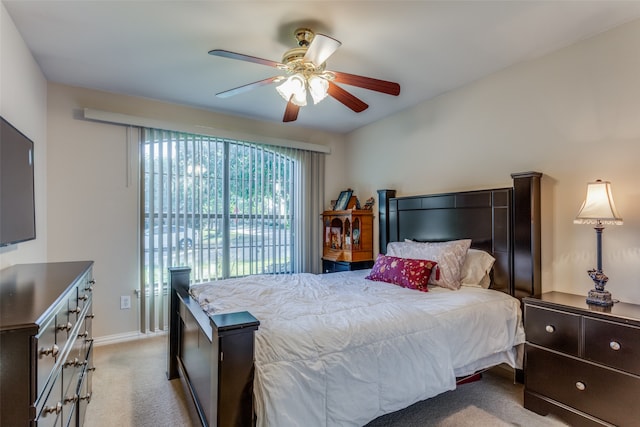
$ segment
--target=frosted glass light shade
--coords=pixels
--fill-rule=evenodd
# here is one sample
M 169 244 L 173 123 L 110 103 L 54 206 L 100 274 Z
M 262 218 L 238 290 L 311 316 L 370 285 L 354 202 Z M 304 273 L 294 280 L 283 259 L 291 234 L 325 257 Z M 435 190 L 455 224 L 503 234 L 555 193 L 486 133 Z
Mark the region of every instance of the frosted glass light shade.
M 574 224 L 594 224 L 617 225 L 622 225 L 623 221 L 616 209 L 612 194 L 610 182 L 598 180 L 587 184 L 587 195 L 578 214 L 574 220 Z
M 306 106 L 307 102 L 306 97 L 306 81 L 303 75 L 299 74 L 294 74 L 287 79 L 280 85 L 276 87 L 277 91 L 288 103 L 290 99 L 296 106 Z
M 311 76 L 308 81 L 309 91 L 314 102 L 314 104 L 317 104 L 324 99 L 327 95 L 329 84 L 327 80 L 321 77 L 315 76 Z

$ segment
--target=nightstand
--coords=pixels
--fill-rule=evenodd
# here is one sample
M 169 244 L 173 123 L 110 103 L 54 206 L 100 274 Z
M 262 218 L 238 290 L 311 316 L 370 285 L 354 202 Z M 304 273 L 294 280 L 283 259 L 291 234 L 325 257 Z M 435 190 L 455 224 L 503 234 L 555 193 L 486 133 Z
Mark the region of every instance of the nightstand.
M 638 425 L 640 416 L 640 304 L 618 303 L 609 308 L 586 305 L 586 297 L 558 292 L 550 292 L 537 297 L 524 298 L 524 317 L 526 337 L 524 374 L 525 378 L 524 407 L 542 415 L 552 413 L 572 425 L 589 426 L 627 426 Z
M 374 261 L 372 260 L 355 262 L 339 261 L 335 261 L 323 259 L 322 262 L 322 269 L 323 273 L 329 273 L 343 271 L 351 271 L 356 270 L 369 269 L 373 267 Z

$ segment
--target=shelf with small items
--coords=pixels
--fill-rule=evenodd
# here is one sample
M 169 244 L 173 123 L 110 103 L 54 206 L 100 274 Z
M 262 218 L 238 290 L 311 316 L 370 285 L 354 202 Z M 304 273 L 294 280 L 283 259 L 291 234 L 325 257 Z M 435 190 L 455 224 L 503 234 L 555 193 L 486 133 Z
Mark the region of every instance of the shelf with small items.
M 323 235 L 323 253 L 322 257 L 324 261 L 341 262 L 348 262 L 352 263 L 366 261 L 373 261 L 373 213 L 371 209 L 357 209 L 359 205 L 358 199 L 348 189 L 348 193 L 345 197 L 343 191 L 334 206 L 346 206 L 346 209 L 338 210 L 328 210 L 322 213 Z M 368 265 L 368 263 L 358 265 Z M 341 201 L 344 197 L 348 198 Z

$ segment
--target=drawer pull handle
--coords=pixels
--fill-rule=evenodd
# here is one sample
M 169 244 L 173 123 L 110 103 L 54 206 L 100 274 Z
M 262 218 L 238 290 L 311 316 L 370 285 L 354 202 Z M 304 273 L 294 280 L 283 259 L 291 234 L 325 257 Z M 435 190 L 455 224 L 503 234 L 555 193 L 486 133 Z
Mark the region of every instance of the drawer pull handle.
M 86 400 L 88 404 L 89 402 L 90 404 L 91 397 L 91 393 L 88 393 L 88 394 L 79 398 L 79 400 Z
M 77 298 L 82 301 L 86 301 L 90 298 L 89 297 L 88 295 L 84 295 Z
M 79 338 L 87 338 L 89 336 L 89 332 L 85 330 L 83 333 L 79 334 L 78 335 Z
M 57 330 L 64 330 L 68 331 L 72 329 L 73 328 L 73 324 L 69 322 L 66 323 L 68 324 L 61 324 L 57 326 Z
M 64 404 L 72 403 L 72 402 L 74 403 L 78 401 L 79 397 L 77 394 L 74 394 L 74 395 L 70 397 L 66 397 L 64 400 Z
M 582 391 L 586 389 L 586 385 L 582 382 L 578 381 L 575 385 L 578 390 Z
M 47 406 L 44 407 L 42 412 L 44 417 L 45 416 L 52 413 L 59 414 L 62 410 L 62 405 L 59 401 L 56 405 L 51 407 Z
M 78 366 L 78 358 L 76 357 L 72 360 L 67 360 L 64 364 L 63 366 L 66 367 L 74 366 Z
M 546 332 L 551 333 L 555 332 L 555 327 L 551 325 L 546 325 L 545 328 Z
M 616 351 L 620 350 L 621 346 L 618 342 L 614 341 L 611 341 L 609 345 L 612 350 Z
M 41 356 L 45 356 L 50 355 L 55 358 L 58 354 L 59 352 L 59 348 L 58 346 L 54 344 L 51 348 L 43 348 L 39 351 Z
M 70 315 L 71 314 L 75 314 L 73 313 L 77 314 L 81 312 L 83 310 L 79 307 L 77 307 L 74 309 L 69 310 Z
M 95 317 L 95 314 L 91 313 L 93 314 L 87 314 L 85 317 L 85 318 L 92 319 Z

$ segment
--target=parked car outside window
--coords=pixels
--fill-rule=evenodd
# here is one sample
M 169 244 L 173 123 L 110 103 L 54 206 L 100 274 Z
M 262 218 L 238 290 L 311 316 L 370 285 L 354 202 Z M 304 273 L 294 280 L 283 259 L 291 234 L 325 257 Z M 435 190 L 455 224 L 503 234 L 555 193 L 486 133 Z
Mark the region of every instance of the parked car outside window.
M 195 232 L 193 228 L 172 225 L 174 226 L 163 225 L 165 226 L 156 226 L 151 230 L 147 229 L 145 232 L 145 248 L 150 248 L 152 243 L 154 248 L 173 248 L 188 249 L 193 247 L 195 236 Z

